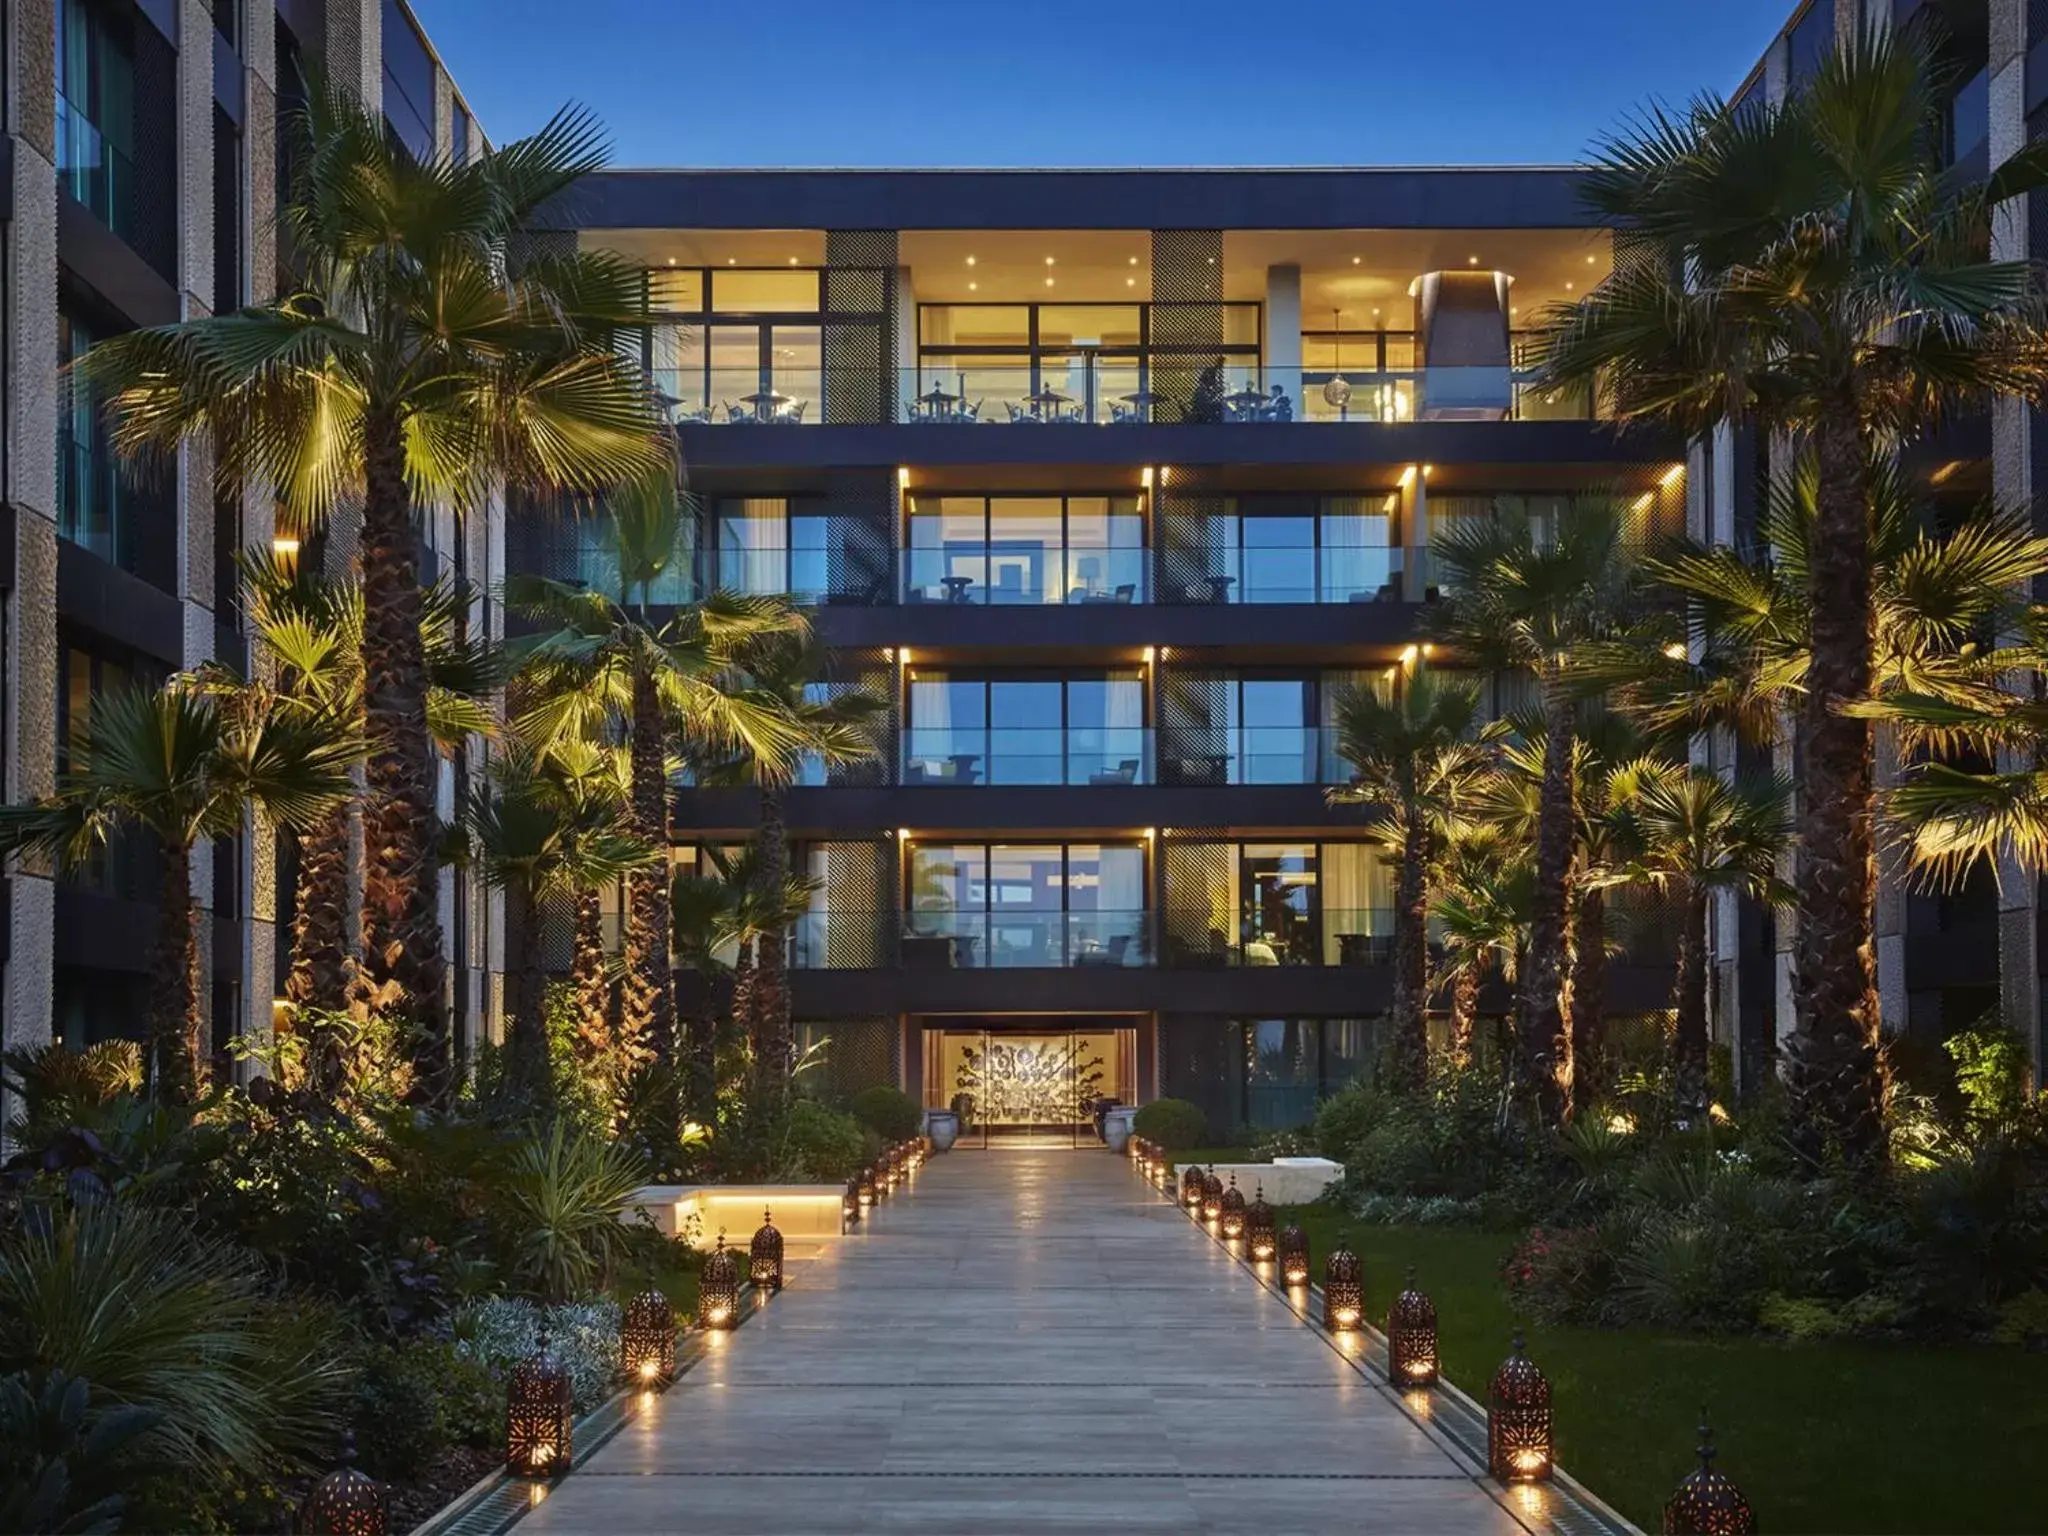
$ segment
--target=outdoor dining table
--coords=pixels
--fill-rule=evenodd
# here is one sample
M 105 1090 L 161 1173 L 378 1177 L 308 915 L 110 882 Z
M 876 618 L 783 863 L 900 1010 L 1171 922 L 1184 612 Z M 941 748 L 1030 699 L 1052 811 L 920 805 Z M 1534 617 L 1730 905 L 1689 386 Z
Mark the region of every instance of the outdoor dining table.
M 964 397 L 944 390 L 942 386 L 935 384 L 930 390 L 917 397 L 932 415 L 938 415 L 943 408 Z
M 1241 413 L 1251 413 L 1268 403 L 1268 397 L 1259 390 L 1248 387 L 1225 397 L 1225 403 Z
M 950 575 L 941 578 L 941 584 L 946 590 L 947 602 L 957 604 L 966 603 L 966 589 L 972 585 L 973 577 Z
M 777 391 L 769 390 L 742 397 L 742 402 L 754 407 L 757 419 L 766 420 L 771 419 L 784 406 L 791 402 L 792 398 Z
M 1148 418 L 1153 406 L 1164 401 L 1167 397 L 1147 389 L 1141 389 L 1119 397 L 1123 402 L 1133 408 L 1134 413 Z

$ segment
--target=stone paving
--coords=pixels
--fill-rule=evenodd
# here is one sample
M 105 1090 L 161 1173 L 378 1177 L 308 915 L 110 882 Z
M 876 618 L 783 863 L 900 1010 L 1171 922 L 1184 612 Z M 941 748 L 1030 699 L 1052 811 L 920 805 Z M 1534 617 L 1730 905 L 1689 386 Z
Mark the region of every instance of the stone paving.
M 958 1151 L 929 1160 L 911 1190 L 883 1204 L 859 1230 L 793 1270 L 788 1288 L 590 1457 L 519 1522 L 519 1533 L 714 1530 L 741 1532 L 1351 1532 L 1512 1533 L 1522 1530 L 1466 1457 L 1355 1366 L 1111 1155 L 1098 1151 Z

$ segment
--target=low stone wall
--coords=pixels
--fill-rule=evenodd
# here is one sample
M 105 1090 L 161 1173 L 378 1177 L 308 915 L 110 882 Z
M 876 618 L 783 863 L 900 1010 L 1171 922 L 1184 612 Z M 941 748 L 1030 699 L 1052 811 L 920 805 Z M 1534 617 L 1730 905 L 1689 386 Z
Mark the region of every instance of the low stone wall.
M 1227 1186 L 1234 1173 L 1238 1187 L 1249 1201 L 1261 1187 L 1267 1202 L 1274 1206 L 1309 1204 L 1319 1198 L 1327 1187 L 1340 1181 L 1345 1173 L 1342 1165 L 1325 1158 L 1299 1158 L 1265 1163 L 1219 1163 L 1214 1165 L 1216 1174 Z
M 752 1184 L 707 1186 L 649 1185 L 636 1191 L 629 1219 L 643 1210 L 666 1235 L 689 1234 L 700 1246 L 712 1243 L 722 1228 L 729 1246 L 745 1249 L 762 1221 L 764 1210 L 771 1212 L 774 1224 L 786 1237 L 810 1240 L 840 1236 L 843 1185 Z

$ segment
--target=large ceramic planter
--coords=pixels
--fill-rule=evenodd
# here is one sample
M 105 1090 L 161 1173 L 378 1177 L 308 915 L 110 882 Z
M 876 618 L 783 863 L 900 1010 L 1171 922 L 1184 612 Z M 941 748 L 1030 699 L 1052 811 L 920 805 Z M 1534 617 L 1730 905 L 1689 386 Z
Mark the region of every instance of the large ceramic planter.
M 960 1127 L 959 1115 L 950 1110 L 926 1110 L 925 1115 L 925 1134 L 930 1138 L 935 1153 L 943 1153 L 951 1149 L 957 1138 Z
M 1120 1154 L 1124 1151 L 1132 1132 L 1137 1111 L 1136 1107 L 1118 1107 L 1105 1112 L 1103 1122 L 1104 1139 L 1110 1151 Z

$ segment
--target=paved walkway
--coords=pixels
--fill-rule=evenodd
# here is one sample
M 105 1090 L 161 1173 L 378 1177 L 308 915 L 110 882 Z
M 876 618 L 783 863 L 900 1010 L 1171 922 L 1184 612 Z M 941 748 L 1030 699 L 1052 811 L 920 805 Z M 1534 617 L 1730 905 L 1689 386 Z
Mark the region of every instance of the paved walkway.
M 910 1192 L 887 1202 L 859 1231 L 793 1271 L 790 1286 L 604 1446 L 520 1522 L 517 1533 L 666 1531 L 1023 1533 L 1028 1532 L 1515 1532 L 1521 1529 L 1450 1449 L 1113 1157 L 1098 1151 L 955 1152 L 929 1161 Z

